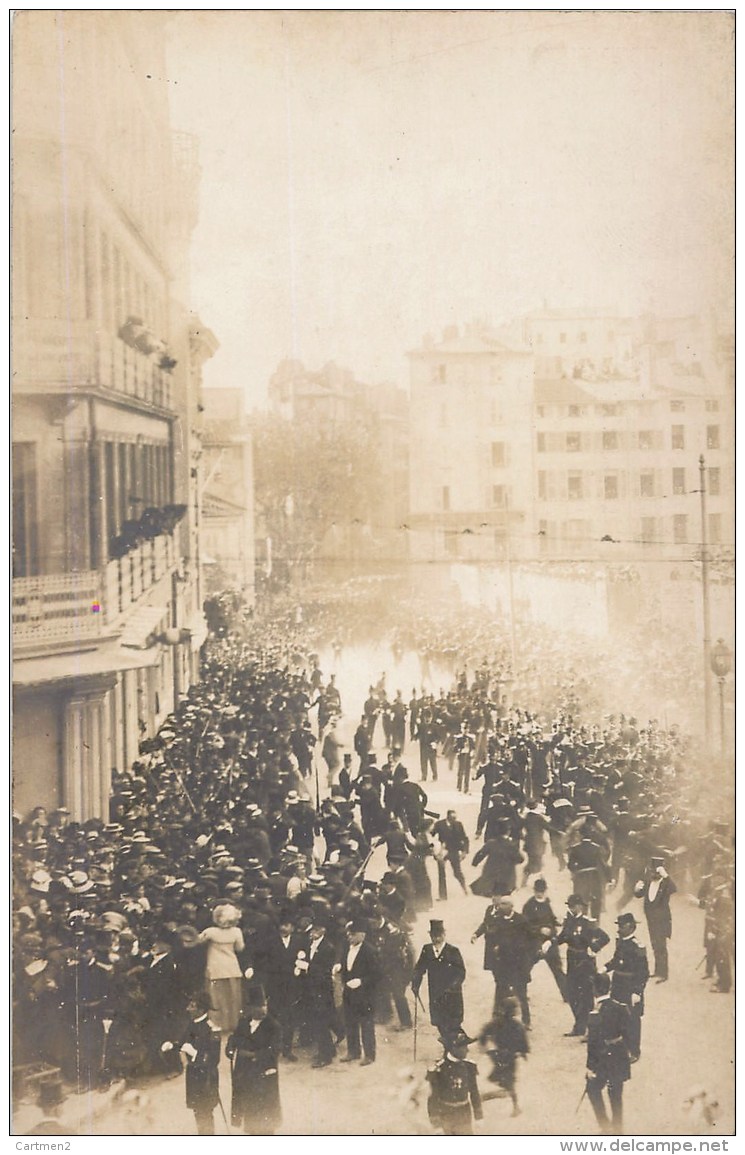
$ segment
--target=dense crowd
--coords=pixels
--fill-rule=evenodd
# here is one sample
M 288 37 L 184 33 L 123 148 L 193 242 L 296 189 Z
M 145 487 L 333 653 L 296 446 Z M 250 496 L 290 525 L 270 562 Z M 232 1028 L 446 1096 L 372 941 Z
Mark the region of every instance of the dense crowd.
M 470 888 L 493 901 L 478 931 L 495 984 L 494 1018 L 484 1034 L 494 1059 L 494 1081 L 515 1098 L 514 1066 L 531 1020 L 527 986 L 532 968 L 544 957 L 574 1015 L 574 1033 L 584 1035 L 592 1009 L 594 966 L 587 968 L 588 944 L 574 942 L 571 918 L 598 919 L 611 893 L 619 912 L 649 884 L 651 869 L 697 893 L 706 911 L 706 969 L 723 991 L 732 985 L 732 850 L 728 825 L 700 806 L 702 789 L 679 731 L 616 714 L 595 725 L 581 722 L 581 686 L 556 670 L 551 713 L 508 704 L 506 649 L 479 650 L 479 661 L 460 669 L 449 690 L 388 695 L 384 677 L 371 686 L 350 753 L 342 763 L 328 741 L 343 706 L 333 676 L 324 676 L 316 652 L 319 626 L 290 611 L 272 624 L 227 616 L 205 651 L 201 681 L 142 749 L 132 769 L 115 774 L 108 819 L 73 822 L 65 809 L 13 817 L 14 1057 L 17 1067 L 42 1062 L 58 1066 L 71 1087 L 96 1088 L 114 1079 L 177 1073 L 183 1058 L 214 1055 L 214 1029 L 221 1030 L 236 1064 L 232 1118 L 249 1130 L 274 1131 L 279 1124 L 278 1061 L 330 1065 L 346 1037 L 346 1058 L 375 1061 L 375 1023 L 396 1021 L 402 1031 L 412 1027 L 407 991 L 429 975 L 430 1013 L 443 1041 L 444 1062 L 461 1062 L 463 1002 L 438 1008 L 432 965 L 414 955 L 410 929 L 434 903 L 428 861 L 436 871 L 439 900 L 447 896 L 448 876 L 467 891 L 463 865 L 469 854 L 481 872 Z M 452 811 L 443 817 L 428 808 L 426 782 L 451 767 L 459 791 L 482 790 L 477 825 L 470 837 Z M 571 875 L 575 908 L 563 921 L 550 907 L 542 877 L 548 854 Z M 209 1077 L 202 1086 L 193 1068 L 191 1103 L 202 1131 L 216 1102 Z M 666 978 L 666 928 L 649 926 L 657 977 Z M 512 910 L 518 878 L 536 880 L 532 910 Z M 372 853 L 383 846 L 387 864 L 378 882 L 366 877 Z M 321 753 L 329 771 L 321 799 L 317 766 Z M 444 648 L 454 664 L 460 656 L 460 642 Z M 550 677 L 554 660 L 547 652 L 543 675 Z M 631 989 L 618 996 L 631 1013 Z

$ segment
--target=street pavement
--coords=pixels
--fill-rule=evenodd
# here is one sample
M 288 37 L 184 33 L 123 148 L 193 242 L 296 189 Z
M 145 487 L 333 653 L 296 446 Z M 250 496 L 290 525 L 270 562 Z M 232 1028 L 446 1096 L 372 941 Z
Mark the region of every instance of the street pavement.
M 670 949 L 670 982 L 649 985 L 642 1031 L 642 1054 L 624 1090 L 626 1135 L 732 1134 L 734 1129 L 734 996 L 713 994 L 702 974 L 703 913 L 681 884 L 672 901 L 673 933 Z M 432 1134 L 426 1111 L 425 1071 L 441 1054 L 435 1031 L 419 1008 L 416 1034 L 378 1026 L 378 1059 L 372 1067 L 338 1063 L 319 1071 L 310 1069 L 310 1052 L 300 1052 L 300 1062 L 280 1066 L 283 1121 L 279 1134 L 373 1135 Z M 591 1106 L 583 1095 L 586 1047 L 577 1039 L 563 1037 L 573 1021 L 546 966 L 538 963 L 529 987 L 532 1021 L 529 1058 L 518 1069 L 518 1090 L 522 1114 L 513 1119 L 509 1099 L 495 1099 L 484 1104 L 484 1120 L 475 1124 L 475 1134 L 590 1136 L 598 1131 Z M 185 1109 L 182 1078 L 130 1088 L 114 1087 L 107 1095 L 73 1096 L 64 1103 L 58 1122 L 74 1133 L 109 1135 L 193 1135 L 193 1115 Z M 490 1017 L 494 981 L 483 969 L 483 942 L 469 943 L 488 901 L 462 892 L 449 873 L 449 898 L 418 918 L 413 935 L 416 951 L 428 938 L 428 917 L 443 918 L 449 940 L 461 949 L 467 967 L 464 1028 L 474 1037 Z M 413 654 L 397 664 L 380 649 L 373 652 L 348 650 L 336 664 L 322 654 L 324 673 L 336 672 L 345 712 L 339 735 L 349 744 L 370 682 L 386 669 L 389 696 L 401 687 L 407 701 L 413 685 L 421 686 L 421 673 Z M 430 809 L 441 812 L 454 807 L 472 841 L 464 873 L 469 883 L 480 873 L 469 864 L 481 841 L 474 840 L 479 794 L 461 795 L 455 788 L 455 775 L 440 758 L 438 783 L 426 783 Z M 685 1099 L 695 1089 L 703 1089 L 721 1105 L 715 1126 L 703 1128 L 685 1112 Z M 544 873 L 556 914 L 562 919 L 571 879 L 547 853 Z M 27 1133 L 41 1117 L 38 1108 L 25 1107 L 16 1115 L 15 1133 Z M 488 1088 L 489 1059 L 475 1043 L 469 1056 L 478 1062 L 482 1091 Z M 614 940 L 615 898 L 611 892 L 600 923 Z M 227 1060 L 222 1057 L 221 1095 L 229 1120 L 230 1076 Z M 413 744 L 402 757 L 412 779 L 418 779 L 418 748 Z M 638 917 L 640 942 L 648 943 L 639 899 L 628 906 Z M 532 879 L 513 895 L 518 910 L 532 893 Z M 434 689 L 449 685 L 449 672 L 436 670 Z M 217 1134 L 227 1133 L 219 1108 L 215 1115 Z M 599 956 L 599 966 L 613 953 L 613 941 Z M 435 865 L 430 862 L 434 896 L 437 892 Z M 426 1006 L 426 981 L 421 991 Z

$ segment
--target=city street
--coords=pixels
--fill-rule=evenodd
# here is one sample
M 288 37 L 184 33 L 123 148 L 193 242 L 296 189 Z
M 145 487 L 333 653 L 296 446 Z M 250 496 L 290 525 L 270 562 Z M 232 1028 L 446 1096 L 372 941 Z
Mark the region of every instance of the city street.
M 684 1110 L 684 1099 L 698 1087 L 720 1102 L 720 1113 L 714 1133 L 730 1134 L 734 1125 L 733 1061 L 734 1045 L 733 995 L 710 994 L 711 983 L 702 977 L 703 914 L 682 885 L 672 901 L 673 933 L 670 950 L 670 982 L 660 985 L 649 982 L 642 1035 L 642 1053 L 624 1093 L 626 1134 L 687 1134 L 698 1130 Z M 377 1027 L 378 1059 L 372 1068 L 337 1062 L 323 1070 L 310 1070 L 310 1052 L 301 1052 L 301 1062 L 281 1065 L 282 1134 L 431 1134 L 422 1079 L 428 1066 L 441 1055 L 435 1031 L 419 1009 L 415 1062 L 413 1033 Z M 570 1010 L 562 1003 L 548 968 L 537 965 L 529 989 L 532 1016 L 531 1053 L 517 1075 L 522 1115 L 512 1119 L 509 1099 L 495 1099 L 484 1104 L 484 1119 L 475 1126 L 476 1134 L 595 1134 L 593 1110 L 583 1094 L 586 1048 L 582 1042 L 562 1036 L 571 1026 Z M 73 1097 L 65 1103 L 59 1121 L 80 1134 L 193 1134 L 193 1115 L 185 1109 L 182 1079 L 150 1082 L 136 1091 Z M 483 942 L 471 945 L 470 938 L 480 921 L 488 900 L 462 894 L 449 874 L 449 899 L 435 904 L 432 916 L 444 919 L 449 941 L 461 948 L 467 967 L 464 1028 L 474 1037 L 488 1020 L 494 990 L 491 976 L 482 970 Z M 422 674 L 415 654 L 405 654 L 397 664 L 384 648 L 347 650 L 335 666 L 330 654 L 320 655 L 324 673 L 336 672 L 344 710 L 339 736 L 349 744 L 369 682 L 385 671 L 388 690 L 419 688 Z M 470 882 L 479 874 L 469 863 L 479 844 L 474 838 L 479 792 L 462 797 L 455 789 L 455 774 L 440 757 L 438 782 L 426 784 L 430 809 L 442 813 L 454 807 L 472 841 L 464 876 Z M 570 882 L 547 853 L 545 874 L 555 913 L 563 919 Z M 599 956 L 600 967 L 613 951 L 615 908 L 612 892 L 601 923 L 613 941 Z M 474 1043 L 469 1056 L 478 1062 L 482 1092 L 488 1089 L 489 1057 Z M 38 1108 L 24 1108 L 17 1117 L 18 1131 L 30 1130 L 41 1117 Z M 221 1098 L 229 1119 L 230 1075 L 226 1057 L 221 1062 Z M 418 747 L 408 743 L 403 760 L 413 778 L 418 778 Z M 428 915 L 420 914 L 413 934 L 417 951 L 427 939 Z M 450 672 L 436 667 L 426 680 L 436 688 L 449 685 Z M 630 905 L 640 923 L 638 938 L 648 946 L 640 900 Z M 514 893 L 516 909 L 520 909 L 531 893 L 530 884 Z M 218 1109 L 215 1114 L 216 1132 L 224 1134 L 227 1129 Z M 430 873 L 437 893 L 434 865 L 430 859 Z M 426 1007 L 426 981 L 421 994 Z

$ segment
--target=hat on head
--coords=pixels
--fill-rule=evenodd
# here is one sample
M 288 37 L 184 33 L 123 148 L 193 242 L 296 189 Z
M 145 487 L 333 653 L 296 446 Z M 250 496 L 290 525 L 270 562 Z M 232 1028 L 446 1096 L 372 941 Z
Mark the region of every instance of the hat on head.
M 74 871 L 68 876 L 69 884 L 69 888 L 75 895 L 79 895 L 87 893 L 94 888 L 94 884 L 89 878 L 88 874 L 83 871 Z
M 578 905 L 587 906 L 586 900 L 581 896 L 575 893 L 573 893 L 568 897 L 567 902 L 567 906 Z
M 183 925 L 176 928 L 176 934 L 182 946 L 186 947 L 195 946 L 199 941 L 199 934 L 195 927 L 187 925 Z
M 467 1035 L 461 1028 L 453 1033 L 443 1033 L 441 1036 L 441 1043 L 449 1050 L 458 1050 L 467 1048 L 475 1040 Z
M 346 925 L 346 931 L 353 933 L 367 933 L 369 928 L 367 920 L 358 917 L 350 920 Z
M 31 876 L 30 885 L 30 889 L 38 893 L 48 893 L 52 877 L 46 870 L 35 870 Z
M 650 859 L 651 864 L 659 865 L 664 864 L 665 860 L 663 856 L 652 856 Z
M 547 884 L 545 880 L 541 878 L 535 880 L 533 888 L 535 891 L 544 892 L 547 890 Z
M 435 933 L 444 933 L 444 921 L 436 919 L 431 919 L 429 928 L 430 934 Z
M 637 921 L 634 915 L 630 912 L 625 912 L 619 916 L 616 920 L 617 925 L 621 928 L 629 928 L 634 929 L 637 925 Z
M 254 1008 L 266 1004 L 267 1000 L 266 994 L 262 985 L 258 983 L 253 983 L 248 986 L 245 997 L 246 1005 L 247 1008 Z

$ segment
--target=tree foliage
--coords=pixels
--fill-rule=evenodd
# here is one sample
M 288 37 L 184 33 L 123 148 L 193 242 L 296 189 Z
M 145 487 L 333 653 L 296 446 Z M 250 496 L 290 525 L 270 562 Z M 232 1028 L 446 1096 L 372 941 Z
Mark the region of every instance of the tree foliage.
M 272 413 L 259 414 L 254 421 L 254 480 L 256 511 L 266 534 L 272 538 L 274 557 L 301 562 L 317 556 L 329 531 L 334 527 L 341 537 L 347 537 L 351 528 L 368 525 L 375 521 L 376 496 L 379 492 L 384 463 L 380 460 L 379 445 L 374 415 L 365 416 L 351 424 L 329 426 L 318 421 L 293 422 Z

